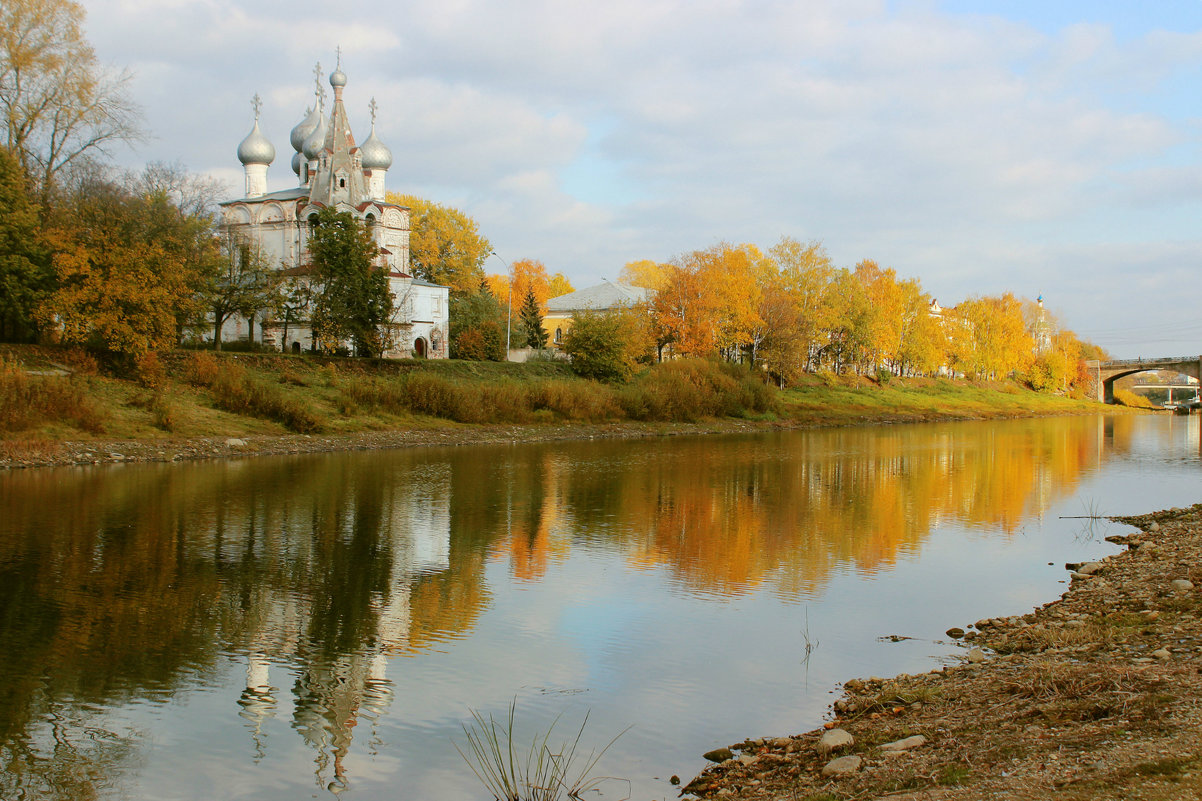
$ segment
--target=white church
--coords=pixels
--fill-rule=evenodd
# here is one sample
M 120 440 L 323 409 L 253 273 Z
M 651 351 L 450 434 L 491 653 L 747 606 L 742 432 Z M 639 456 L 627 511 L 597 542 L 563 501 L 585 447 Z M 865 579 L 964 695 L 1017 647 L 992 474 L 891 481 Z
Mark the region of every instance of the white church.
M 257 250 L 269 264 L 308 287 L 313 275 L 307 245 L 310 222 L 323 207 L 349 212 L 368 226 L 379 248 L 375 266 L 387 271 L 395 312 L 384 333 L 387 346 L 383 355 L 392 358 L 421 357 L 446 358 L 448 349 L 449 289 L 415 277 L 410 273 L 409 244 L 410 230 L 409 209 L 385 201 L 385 176 L 392 163 L 392 154 L 375 133 L 376 103 L 371 101 L 372 131 L 362 145 L 356 145 L 342 97 L 347 80 L 339 65 L 328 78 L 333 91 L 332 108 L 327 118 L 320 66 L 316 67 L 316 104 L 289 134 L 294 153 L 291 164 L 299 185 L 282 191 L 267 192 L 267 172 L 276 155 L 274 147 L 259 129 L 259 99 L 255 98 L 255 122 L 252 130 L 236 151 L 245 171 L 245 197 L 222 203 L 222 232 Z M 292 353 L 315 348 L 305 313 L 302 320 L 285 323 L 269 315 L 254 322 L 235 316 L 223 327 L 223 341 L 250 337 Z

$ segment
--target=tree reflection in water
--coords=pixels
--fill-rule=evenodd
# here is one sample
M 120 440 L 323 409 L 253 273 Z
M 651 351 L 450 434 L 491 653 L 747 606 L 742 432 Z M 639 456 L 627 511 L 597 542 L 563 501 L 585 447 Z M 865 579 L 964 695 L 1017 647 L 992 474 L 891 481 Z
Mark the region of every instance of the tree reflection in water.
M 162 702 L 208 681 L 235 655 L 246 671 L 235 709 L 257 760 L 270 752 L 266 723 L 282 716 L 313 750 L 316 784 L 336 789 L 351 782 L 345 762 L 360 729 L 387 715 L 393 696 L 389 664 L 470 634 L 491 599 L 484 578 L 488 564 L 504 563 L 515 582 L 538 583 L 577 549 L 617 552 L 636 570 L 666 570 L 685 593 L 728 598 L 767 586 L 784 598 L 813 597 L 839 568 L 875 574 L 916 550 L 942 521 L 1012 532 L 1072 488 L 1103 459 L 1102 441 L 1122 452 L 1130 419 L 1080 419 L 991 425 L 898 426 L 755 436 L 351 454 L 228 462 L 9 472 L 0 476 L 0 599 L 5 645 L 0 651 L 0 797 L 80 798 L 106 796 L 139 769 L 141 734 L 121 728 L 112 712 L 133 701 Z

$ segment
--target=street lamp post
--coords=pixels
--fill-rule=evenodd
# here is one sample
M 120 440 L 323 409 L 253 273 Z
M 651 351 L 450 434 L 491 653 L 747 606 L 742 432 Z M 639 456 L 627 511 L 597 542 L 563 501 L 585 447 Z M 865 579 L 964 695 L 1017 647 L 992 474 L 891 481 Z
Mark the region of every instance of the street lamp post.
M 513 278 L 514 280 L 512 269 L 508 263 L 494 251 L 490 251 L 490 255 L 495 256 L 506 265 L 508 278 L 507 309 L 506 355 L 504 360 L 509 361 L 509 355 L 511 336 L 512 304 Z

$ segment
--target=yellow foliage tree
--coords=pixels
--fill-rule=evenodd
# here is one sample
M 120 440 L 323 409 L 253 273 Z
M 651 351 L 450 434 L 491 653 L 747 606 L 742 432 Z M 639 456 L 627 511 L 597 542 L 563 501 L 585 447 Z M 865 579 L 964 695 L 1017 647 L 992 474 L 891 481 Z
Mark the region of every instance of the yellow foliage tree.
M 629 262 L 623 268 L 619 277 L 619 283 L 625 284 L 629 286 L 640 287 L 658 291 L 666 282 L 666 275 L 667 265 L 644 259 Z
M 181 326 L 196 319 L 201 310 L 200 293 L 203 274 L 216 257 L 216 244 L 205 218 L 185 215 L 161 192 L 138 196 L 110 183 L 91 187 L 78 199 L 72 211 L 75 225 L 51 232 L 57 288 L 39 310 L 47 327 L 56 328 L 65 341 L 81 344 L 94 342 L 109 350 L 135 357 L 172 346 L 177 340 Z
M 541 312 L 545 313 L 547 300 L 573 291 L 572 283 L 561 273 L 548 274 L 545 266 L 541 261 L 530 259 L 519 259 L 511 264 L 511 275 L 491 274 L 486 277 L 488 287 L 503 307 L 507 307 L 510 301 L 510 289 L 512 285 L 514 308 L 520 305 L 528 290 L 532 292 Z
M 483 266 L 492 251 L 489 241 L 479 233 L 477 222 L 460 210 L 410 195 L 387 193 L 387 201 L 410 209 L 410 265 L 415 275 L 431 282 L 449 287 L 454 291 L 469 293 L 477 291 L 484 278 Z

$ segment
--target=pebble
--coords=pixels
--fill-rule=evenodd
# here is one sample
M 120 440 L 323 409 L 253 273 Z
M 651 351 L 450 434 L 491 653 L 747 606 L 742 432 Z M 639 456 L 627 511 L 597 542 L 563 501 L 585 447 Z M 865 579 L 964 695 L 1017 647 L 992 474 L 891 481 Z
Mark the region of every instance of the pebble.
M 822 775 L 826 777 L 836 777 L 850 775 L 858 771 L 862 763 L 862 758 L 855 755 L 851 755 L 837 758 L 828 763 L 821 771 Z
M 955 639 L 959 639 L 964 637 L 965 633 L 964 629 L 956 627 L 947 629 L 946 635 Z
M 1163 660 L 1167 660 L 1172 658 L 1171 652 L 1166 648 L 1161 648 L 1152 652 L 1151 656 L 1156 659 Z
M 1186 591 L 1194 589 L 1194 585 L 1191 581 L 1184 579 L 1178 579 L 1171 582 L 1171 586 L 1174 590 L 1181 591 Z
M 1154 521 L 1148 527 L 1148 531 L 1159 531 L 1160 529 L 1158 522 Z
M 840 728 L 836 728 L 824 732 L 820 738 L 817 745 L 818 750 L 823 753 L 829 753 L 853 745 L 855 741 L 853 736 L 845 730 Z
M 904 752 L 921 746 L 926 743 L 926 738 L 922 735 L 915 735 L 906 738 L 881 745 L 877 749 L 886 752 Z
M 986 658 L 984 652 L 979 648 L 972 648 L 967 655 L 967 659 L 969 662 L 974 664 L 984 662 Z
M 718 748 L 703 754 L 703 758 L 709 761 L 719 763 L 733 758 L 733 752 L 728 748 Z
M 1083 563 L 1077 570 L 1078 573 L 1088 575 L 1092 575 L 1102 570 L 1104 566 L 1101 562 L 1095 562 Z

